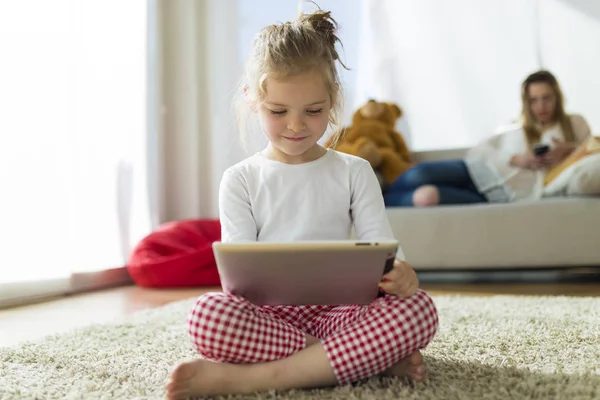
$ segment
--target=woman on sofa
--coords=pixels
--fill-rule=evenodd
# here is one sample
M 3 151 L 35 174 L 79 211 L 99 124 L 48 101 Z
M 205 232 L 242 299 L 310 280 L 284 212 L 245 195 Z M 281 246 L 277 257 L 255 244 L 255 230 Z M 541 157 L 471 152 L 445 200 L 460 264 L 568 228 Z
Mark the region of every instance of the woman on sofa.
M 387 207 L 408 206 L 422 207 L 443 204 L 466 204 L 486 202 L 506 202 L 538 199 L 542 197 L 545 174 L 564 160 L 592 134 L 584 117 L 565 114 L 561 89 L 555 77 L 549 71 L 541 70 L 528 76 L 522 84 L 522 121 L 511 129 L 496 135 L 468 151 L 464 159 L 424 162 L 408 170 L 383 191 Z M 534 150 L 541 145 L 548 145 L 546 153 L 536 155 Z

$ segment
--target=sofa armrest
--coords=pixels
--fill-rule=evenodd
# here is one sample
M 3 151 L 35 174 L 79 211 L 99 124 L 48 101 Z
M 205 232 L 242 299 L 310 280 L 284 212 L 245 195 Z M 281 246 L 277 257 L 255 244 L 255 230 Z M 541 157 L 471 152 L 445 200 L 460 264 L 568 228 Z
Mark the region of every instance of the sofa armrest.
M 465 155 L 468 149 L 469 148 L 458 148 L 456 149 L 433 150 L 427 151 L 422 151 L 412 152 L 411 155 L 415 162 L 435 161 L 457 159 L 462 159 Z

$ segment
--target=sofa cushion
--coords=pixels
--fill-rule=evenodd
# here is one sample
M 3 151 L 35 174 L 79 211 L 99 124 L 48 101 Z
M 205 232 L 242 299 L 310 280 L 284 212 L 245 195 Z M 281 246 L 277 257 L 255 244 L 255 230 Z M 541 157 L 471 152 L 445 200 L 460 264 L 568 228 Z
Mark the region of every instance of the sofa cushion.
M 562 195 L 573 196 L 589 196 L 600 195 L 600 152 L 583 157 L 569 166 L 562 172 L 544 188 L 544 196 L 550 196 Z

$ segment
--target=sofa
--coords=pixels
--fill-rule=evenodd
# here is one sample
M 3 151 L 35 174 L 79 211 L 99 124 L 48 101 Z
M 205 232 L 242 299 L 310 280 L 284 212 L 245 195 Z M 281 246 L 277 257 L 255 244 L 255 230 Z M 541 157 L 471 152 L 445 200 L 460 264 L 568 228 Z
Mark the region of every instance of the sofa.
M 401 245 L 407 259 L 417 271 L 538 269 L 600 267 L 600 197 L 547 198 L 537 202 L 524 202 L 504 204 L 487 204 L 444 206 L 424 208 L 388 208 L 387 212 L 393 230 Z M 465 149 L 418 152 L 414 153 L 415 161 L 428 161 L 460 158 L 464 155 Z

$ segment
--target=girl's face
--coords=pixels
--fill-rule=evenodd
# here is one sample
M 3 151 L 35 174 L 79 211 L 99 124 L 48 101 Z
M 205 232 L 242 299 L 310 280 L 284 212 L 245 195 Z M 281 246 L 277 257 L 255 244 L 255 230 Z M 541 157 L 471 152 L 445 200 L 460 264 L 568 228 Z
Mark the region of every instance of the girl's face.
M 263 130 L 270 142 L 269 155 L 276 160 L 292 164 L 302 163 L 314 160 L 322 155 L 322 151 L 317 143 L 326 131 L 329 120 L 331 106 L 330 96 L 321 74 L 310 72 L 303 74 L 279 80 L 268 77 L 266 83 L 266 97 L 264 102 L 258 110 L 260 123 Z
M 553 122 L 555 118 L 557 98 L 556 94 L 552 88 L 548 83 L 533 83 L 529 85 L 528 92 L 528 99 L 531 115 L 542 125 Z

